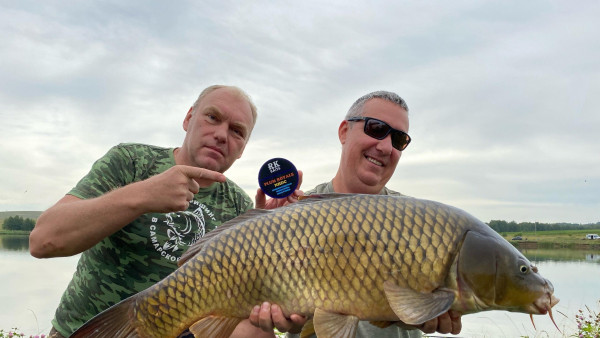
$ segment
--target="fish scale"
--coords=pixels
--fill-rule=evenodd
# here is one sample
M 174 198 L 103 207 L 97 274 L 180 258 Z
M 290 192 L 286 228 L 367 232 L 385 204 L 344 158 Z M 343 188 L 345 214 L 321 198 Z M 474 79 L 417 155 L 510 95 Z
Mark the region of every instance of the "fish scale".
M 190 326 L 197 336 L 208 336 L 220 332 L 226 336 L 241 319 L 248 317 L 254 305 L 267 301 L 279 305 L 287 316 L 294 313 L 311 317 L 317 308 L 333 314 L 351 315 L 361 319 L 392 322 L 399 320 L 402 304 L 391 303 L 396 291 L 411 290 L 406 299 L 420 297 L 446 287 L 456 287 L 454 265 L 467 231 L 476 231 L 486 237 L 501 238 L 487 226 L 461 210 L 436 202 L 402 197 L 361 195 L 337 195 L 330 197 L 317 198 L 269 211 L 255 211 L 226 223 L 192 247 L 182 259 L 186 263 L 159 283 L 123 302 L 122 308 L 134 319 L 129 330 L 142 337 L 175 337 Z M 76 332 L 88 332 L 94 325 L 89 323 Z M 457 302 L 451 298 L 446 308 Z M 461 296 L 457 291 L 451 297 Z

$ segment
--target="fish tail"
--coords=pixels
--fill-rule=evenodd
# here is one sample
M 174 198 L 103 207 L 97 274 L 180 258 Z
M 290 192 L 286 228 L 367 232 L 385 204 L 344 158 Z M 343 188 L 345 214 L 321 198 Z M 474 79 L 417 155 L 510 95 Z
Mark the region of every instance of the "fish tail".
M 134 322 L 133 309 L 135 302 L 135 297 L 131 297 L 107 309 L 91 319 L 73 333 L 69 338 L 98 337 L 144 337 L 137 332 Z

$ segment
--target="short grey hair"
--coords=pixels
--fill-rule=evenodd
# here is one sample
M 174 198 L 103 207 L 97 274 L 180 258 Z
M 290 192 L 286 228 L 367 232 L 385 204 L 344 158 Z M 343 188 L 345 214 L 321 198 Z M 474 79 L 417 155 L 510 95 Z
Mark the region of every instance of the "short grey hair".
M 356 100 L 350 108 L 346 115 L 345 119 L 361 116 L 363 107 L 367 101 L 376 98 L 382 99 L 390 102 L 395 104 L 404 109 L 405 109 L 408 113 L 409 109 L 406 103 L 400 96 L 395 93 L 387 91 L 376 91 L 365 95 Z

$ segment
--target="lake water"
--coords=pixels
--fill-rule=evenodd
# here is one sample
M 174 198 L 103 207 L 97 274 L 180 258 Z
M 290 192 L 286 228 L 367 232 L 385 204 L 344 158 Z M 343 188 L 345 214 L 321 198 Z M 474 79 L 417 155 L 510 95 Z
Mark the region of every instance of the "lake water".
M 537 330 L 533 328 L 528 315 L 501 311 L 490 311 L 463 316 L 463 328 L 460 337 L 568 337 L 576 331 L 575 313 L 582 308 L 587 314 L 586 305 L 596 312 L 600 311 L 600 251 L 564 250 L 566 249 L 546 250 L 524 250 L 525 255 L 538 266 L 540 273 L 554 283 L 555 295 L 562 300 L 553 308 L 554 318 L 562 333 L 555 328 L 548 316 L 533 316 Z M 0 235 L 0 329 L 8 330 L 16 326 L 27 335 L 45 333 L 51 329 L 50 322 L 62 293 L 74 271 L 79 256 L 39 260 L 29 256 L 27 237 Z

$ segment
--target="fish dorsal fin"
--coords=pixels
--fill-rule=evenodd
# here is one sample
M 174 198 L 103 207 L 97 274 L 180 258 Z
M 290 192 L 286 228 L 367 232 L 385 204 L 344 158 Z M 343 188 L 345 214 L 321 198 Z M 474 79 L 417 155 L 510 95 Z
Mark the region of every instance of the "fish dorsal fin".
M 450 309 L 455 297 L 452 291 L 445 289 L 439 289 L 431 293 L 420 293 L 408 288 L 401 287 L 390 281 L 387 281 L 383 283 L 385 293 L 391 308 L 401 321 L 410 325 L 419 325 L 429 320 L 436 318 Z
M 330 337 L 351 338 L 355 338 L 357 326 L 359 319 L 355 316 L 330 312 L 317 308 L 314 313 L 314 327 L 317 337 Z
M 243 214 L 232 219 L 220 225 L 215 229 L 209 232 L 195 243 L 183 254 L 178 262 L 178 266 L 181 266 L 200 251 L 204 245 L 223 232 L 228 230 L 241 224 L 248 220 L 264 214 L 272 213 L 274 210 L 256 209 L 251 209 Z M 307 204 L 332 199 L 353 196 L 354 194 L 328 193 L 330 194 L 319 194 L 304 196 L 299 196 L 299 204 Z
M 314 319 L 310 318 L 305 323 L 300 334 L 300 338 L 307 338 L 313 336 L 311 335 L 315 335 L 315 332 L 313 320 Z
M 234 317 L 212 316 L 208 316 L 198 321 L 190 326 L 190 330 L 194 335 L 196 337 L 227 338 L 229 337 L 236 327 L 243 319 Z
M 248 220 L 264 214 L 272 213 L 275 209 L 271 210 L 259 209 L 251 209 L 243 214 L 232 219 L 220 225 L 215 229 L 209 232 L 190 247 L 188 249 L 181 257 L 178 262 L 178 266 L 181 266 L 200 251 L 204 245 L 223 232 L 228 230 L 241 224 Z M 327 193 L 329 194 L 317 194 L 299 197 L 299 204 L 308 204 L 326 200 L 352 196 L 357 194 Z M 286 208 L 285 207 L 283 207 L 277 209 Z
M 325 193 L 323 194 L 316 194 L 299 196 L 298 199 L 300 203 L 308 203 L 315 202 L 332 199 L 348 197 L 353 196 L 358 194 L 342 193 Z
M 223 232 L 226 231 L 243 223 L 247 220 L 251 219 L 259 215 L 272 212 L 271 210 L 257 209 L 251 209 L 243 214 L 228 221 L 223 223 L 213 230 L 209 232 L 195 243 L 189 247 L 187 251 L 183 254 L 178 262 L 178 266 L 181 266 L 191 258 L 201 251 L 204 245 Z

